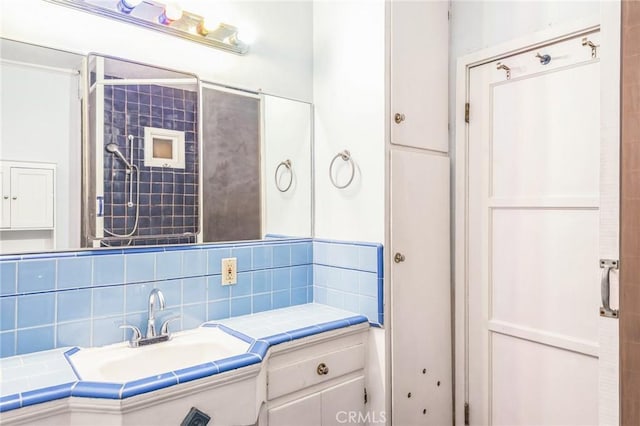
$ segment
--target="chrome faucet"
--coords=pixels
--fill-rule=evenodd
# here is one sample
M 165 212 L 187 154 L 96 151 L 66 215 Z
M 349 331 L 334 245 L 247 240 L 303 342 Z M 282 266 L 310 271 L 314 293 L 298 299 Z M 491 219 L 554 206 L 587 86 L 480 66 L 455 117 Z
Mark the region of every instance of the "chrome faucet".
M 175 315 L 164 320 L 161 326 L 159 335 L 156 331 L 155 323 L 157 311 L 161 311 L 165 309 L 165 299 L 163 294 L 160 289 L 155 288 L 150 292 L 148 302 L 148 315 L 146 336 L 143 337 L 139 328 L 132 325 L 121 325 L 120 328 L 127 328 L 132 330 L 133 334 L 129 342 L 130 347 L 136 347 L 170 340 L 171 334 L 168 329 L 168 325 L 171 321 L 179 319 L 181 316 Z
M 146 338 L 151 338 L 156 337 L 155 320 L 156 304 L 155 306 L 156 299 L 158 303 L 158 310 L 164 310 L 166 305 L 163 293 L 159 289 L 155 288 L 150 292 L 148 304 L 148 317 Z

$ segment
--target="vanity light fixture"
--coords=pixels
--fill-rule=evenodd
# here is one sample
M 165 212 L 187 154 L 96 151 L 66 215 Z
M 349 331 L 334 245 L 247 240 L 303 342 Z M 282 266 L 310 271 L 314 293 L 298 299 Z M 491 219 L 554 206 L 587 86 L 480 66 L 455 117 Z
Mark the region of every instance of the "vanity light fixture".
M 183 11 L 181 7 L 177 4 L 173 3 L 168 3 L 164 8 L 158 19 L 159 23 L 165 25 L 169 25 L 175 21 L 181 19 L 183 15 Z
M 248 37 L 244 31 L 241 39 L 238 30 L 235 26 L 226 23 L 222 23 L 182 9 L 178 4 L 174 3 L 165 4 L 154 0 L 44 0 L 50 3 L 64 6 L 124 22 L 203 44 L 215 48 L 242 55 L 247 53 L 249 49 Z
M 141 2 L 142 4 L 142 0 L 119 0 L 117 6 L 116 6 L 119 11 L 123 13 L 128 14 L 132 12 Z

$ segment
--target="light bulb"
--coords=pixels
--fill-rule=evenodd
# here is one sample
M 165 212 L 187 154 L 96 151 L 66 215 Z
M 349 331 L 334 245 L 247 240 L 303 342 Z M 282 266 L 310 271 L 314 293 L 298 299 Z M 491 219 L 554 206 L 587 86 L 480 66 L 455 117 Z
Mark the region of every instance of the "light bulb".
M 131 13 L 132 10 L 141 3 L 142 3 L 143 0 L 119 0 L 118 4 L 117 5 L 117 9 L 121 12 L 127 14 Z
M 163 13 L 159 17 L 159 21 L 161 24 L 168 25 L 174 21 L 179 20 L 182 16 L 182 12 L 183 14 L 182 8 L 178 5 L 174 3 L 170 3 L 165 6 Z
M 212 17 L 205 17 L 198 26 L 198 32 L 202 35 L 207 35 L 209 32 L 214 31 L 219 28 L 221 24 L 219 20 Z
M 243 29 L 238 31 L 235 38 L 246 44 L 250 45 L 254 43 L 255 42 L 257 37 L 256 32 L 249 28 L 245 28 Z

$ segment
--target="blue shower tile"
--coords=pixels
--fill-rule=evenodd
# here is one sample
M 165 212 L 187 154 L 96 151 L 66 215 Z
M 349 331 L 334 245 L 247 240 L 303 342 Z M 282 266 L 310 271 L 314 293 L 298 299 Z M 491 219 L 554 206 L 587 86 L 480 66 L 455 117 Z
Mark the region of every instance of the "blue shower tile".
M 203 250 L 196 249 L 198 250 L 186 250 L 182 252 L 183 260 L 183 271 L 185 276 L 203 275 L 207 273 L 207 265 L 206 252 Z
M 17 354 L 23 354 L 46 350 L 54 348 L 54 326 L 46 326 L 44 327 L 40 327 L 18 330 L 17 335 Z
M 162 291 L 164 296 L 167 308 L 181 306 L 183 302 L 183 280 L 167 280 L 165 281 L 160 281 L 155 283 L 155 287 Z M 206 296 L 206 285 L 205 287 L 205 298 Z M 202 278 L 203 280 L 206 278 Z
M 382 245 L 378 245 L 377 248 L 377 264 L 378 262 L 377 269 L 377 273 L 379 278 L 383 278 L 384 276 L 384 264 L 383 249 Z
M 230 310 L 230 300 L 219 300 L 221 301 L 208 302 L 208 321 L 215 320 L 224 319 L 229 318 Z
M 207 301 L 207 281 L 205 277 L 197 277 L 193 278 L 187 278 L 183 280 L 183 304 L 194 303 L 202 303 Z
M 291 305 L 298 305 L 307 303 L 307 291 L 306 287 L 301 287 L 303 288 L 295 288 L 291 290 Z
M 272 288 L 272 270 L 260 270 L 252 272 L 252 291 L 254 294 L 258 293 L 271 292 Z
M 237 274 L 237 284 L 231 286 L 231 298 L 242 296 L 246 296 L 251 294 L 252 290 L 252 272 L 242 272 Z
M 143 284 L 133 284 L 125 286 L 125 313 L 141 311 L 146 311 L 148 307 L 149 294 L 153 288 L 153 283 L 147 283 Z
M 272 247 L 267 245 L 268 246 L 256 246 L 252 248 L 252 254 L 253 258 L 252 263 L 254 271 L 256 269 L 270 268 L 272 264 Z
M 314 265 L 313 270 L 313 283 L 314 285 L 326 287 L 329 282 L 329 272 L 331 268 L 327 266 L 319 265 Z
M 310 243 L 298 243 L 290 245 L 291 255 L 291 265 L 299 265 L 311 263 L 311 259 L 309 257 L 310 252 L 309 249 Z
M 92 282 L 91 278 L 92 268 L 91 257 L 77 257 L 75 258 L 70 258 L 58 259 L 57 264 L 58 269 L 57 274 L 57 288 L 60 289 L 84 287 L 90 287 Z
M 52 290 L 55 288 L 56 268 L 56 261 L 52 259 L 43 260 L 23 261 L 18 264 L 18 293 L 44 291 Z
M 144 253 L 140 254 L 128 254 L 125 256 L 126 268 L 126 282 L 128 283 L 152 281 L 154 279 L 155 271 L 155 259 L 156 255 L 153 253 Z
M 358 246 L 358 254 L 359 258 L 358 263 L 358 269 L 365 271 L 371 272 L 378 273 L 378 247 L 372 246 Z
M 9 296 L 11 297 L 6 297 L 0 298 L 0 330 L 4 331 L 7 330 L 11 330 L 16 328 L 16 309 L 17 297 Z
M 114 286 L 116 287 L 96 288 L 92 289 L 93 293 L 93 317 L 119 315 L 124 313 L 124 286 Z
M 91 347 L 91 327 L 89 321 L 81 321 L 57 325 L 56 340 L 56 347 L 74 346 L 87 347 Z
M 316 303 L 323 304 L 327 304 L 328 298 L 328 293 L 327 295 L 328 289 L 324 287 L 322 287 L 314 286 L 313 291 L 314 299 L 312 300 Z
M 40 294 L 22 296 L 18 298 L 17 319 L 18 328 L 37 326 L 54 323 L 55 314 L 55 293 L 44 293 Z
M 182 273 L 182 253 L 179 251 L 172 251 L 168 252 L 156 253 L 156 279 L 164 279 L 181 277 Z
M 378 297 L 378 281 L 377 274 L 368 272 L 358 272 L 359 290 L 359 294 L 360 294 L 372 297 Z
M 87 319 L 91 317 L 92 300 L 92 289 L 82 289 L 80 290 L 71 290 L 59 292 L 57 294 L 57 321 L 60 322 L 84 319 Z
M 208 274 L 221 274 L 221 262 L 223 258 L 229 258 L 231 255 L 231 250 L 227 248 L 216 248 L 207 250 Z
M 288 290 L 282 291 L 273 292 L 272 297 L 273 305 L 273 309 L 277 309 L 290 306 L 291 304 L 291 292 Z
M 270 310 L 272 308 L 271 293 L 267 293 L 265 294 L 253 295 L 252 297 L 253 309 L 253 313 L 261 312 Z
M 278 244 L 273 246 L 273 259 L 272 263 L 274 267 L 278 267 L 289 266 L 291 265 L 291 249 L 289 244 Z
M 307 303 L 313 303 L 314 301 L 314 286 L 310 285 L 307 288 Z
M 208 277 L 207 283 L 208 289 L 208 300 L 210 301 L 214 300 L 227 299 L 230 297 L 230 291 L 229 286 L 221 286 L 221 276 L 217 275 L 217 276 Z
M 142 332 L 143 336 L 146 332 L 148 323 L 148 314 L 145 312 L 138 312 L 136 313 L 125 313 L 123 324 L 134 326 L 138 328 Z M 125 339 L 130 340 L 133 335 L 133 330 L 129 329 L 124 329 Z M 158 317 L 162 316 L 159 312 Z
M 101 346 L 124 341 L 124 331 L 118 327 L 125 323 L 122 316 L 113 317 L 100 319 L 92 319 L 92 335 L 93 337 L 92 346 Z
M 99 256 L 93 258 L 93 284 L 95 285 L 116 284 L 124 283 L 124 255 L 109 255 L 107 256 Z
M 284 290 L 289 290 L 291 287 L 291 268 L 280 268 L 272 270 L 272 285 L 273 291 Z
M 230 308 L 230 316 L 238 316 L 243 315 L 250 314 L 252 307 L 251 308 L 252 302 L 250 295 L 249 297 L 245 297 L 233 298 L 231 299 Z
M 187 330 L 195 328 L 199 326 L 207 320 L 207 316 L 206 312 L 207 308 L 207 303 L 199 303 L 194 305 L 184 306 L 183 305 L 182 314 L 183 329 Z
M 291 288 L 297 288 L 304 287 L 308 284 L 307 279 L 309 266 L 296 266 L 291 268 Z
M 17 290 L 16 283 L 16 272 L 17 266 L 16 262 L 0 262 L 0 295 L 8 295 L 15 294 Z
M 10 331 L 1 333 L 0 334 L 0 358 L 12 356 L 16 354 L 15 342 L 15 338 L 16 334 L 15 331 Z
M 237 271 L 240 272 L 244 271 L 248 271 L 252 269 L 252 249 L 248 247 L 235 247 L 237 248 L 232 248 L 231 253 L 231 257 L 237 258 Z

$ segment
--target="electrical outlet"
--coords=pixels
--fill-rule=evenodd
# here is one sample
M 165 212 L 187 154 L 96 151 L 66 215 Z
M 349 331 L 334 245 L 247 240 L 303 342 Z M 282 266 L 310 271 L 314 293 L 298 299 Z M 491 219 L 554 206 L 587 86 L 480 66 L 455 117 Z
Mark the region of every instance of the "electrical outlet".
M 222 285 L 231 285 L 237 283 L 237 258 L 223 258 L 221 262 L 222 278 Z

